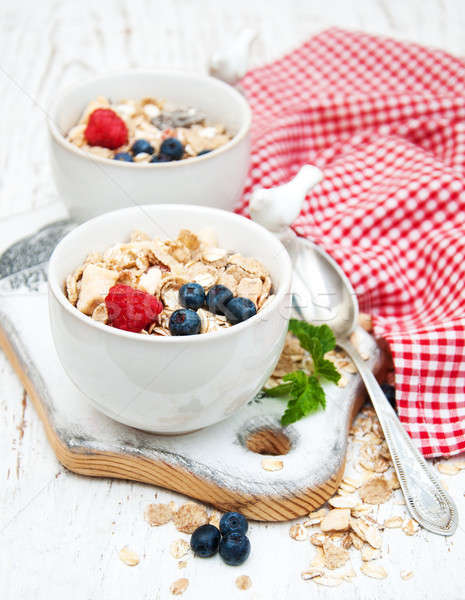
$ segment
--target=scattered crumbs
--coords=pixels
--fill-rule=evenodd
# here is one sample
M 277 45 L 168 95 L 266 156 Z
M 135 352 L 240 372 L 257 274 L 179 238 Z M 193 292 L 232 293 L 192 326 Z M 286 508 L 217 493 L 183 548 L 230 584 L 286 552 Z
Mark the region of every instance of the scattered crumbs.
M 122 562 L 129 566 L 136 566 L 140 561 L 139 557 L 137 553 L 129 549 L 128 546 L 124 546 L 119 552 L 119 557 Z
M 157 526 L 163 525 L 167 523 L 172 520 L 173 514 L 173 508 L 171 504 L 165 504 L 160 503 L 156 504 L 149 504 L 146 508 L 144 512 L 144 518 L 152 527 Z
M 323 532 L 334 531 L 344 531 L 349 528 L 350 516 L 350 509 L 331 509 L 327 514 L 321 522 L 320 526 Z
M 177 563 L 178 568 L 181 569 L 185 568 L 187 565 L 188 564 L 186 560 L 182 560 Z
M 300 523 L 296 523 L 291 526 L 289 532 L 289 536 L 293 539 L 297 541 L 305 541 L 307 538 L 307 532 L 304 526 Z
M 414 575 L 412 571 L 404 570 L 403 569 L 400 573 L 400 576 L 402 580 L 407 581 L 411 579 Z
M 389 518 L 384 521 L 384 527 L 387 528 L 398 528 L 402 527 L 403 523 L 403 521 L 402 517 L 398 516 L 394 516 Z
M 186 555 L 189 551 L 190 547 L 189 543 L 183 539 L 177 539 L 171 543 L 170 548 L 170 553 L 175 559 L 179 559 Z
M 368 562 L 364 562 L 360 567 L 360 571 L 365 575 L 372 578 L 379 579 L 384 579 L 387 577 L 387 573 L 383 566 L 375 563 Z
M 236 578 L 235 583 L 237 588 L 241 590 L 245 590 L 249 589 L 252 585 L 252 581 L 250 577 L 246 575 L 241 575 Z
M 418 523 L 412 519 L 410 518 L 405 521 L 402 527 L 403 532 L 408 536 L 412 536 L 418 531 L 419 527 Z
M 170 591 L 172 595 L 182 595 L 186 590 L 189 584 L 189 580 L 186 578 L 181 578 L 172 583 L 170 587 Z
M 349 552 L 343 548 L 337 546 L 328 540 L 326 540 L 323 545 L 324 558 L 325 566 L 329 569 L 333 570 L 344 566 L 349 559 Z
M 283 461 L 278 459 L 269 457 L 266 457 L 262 459 L 261 464 L 262 468 L 267 471 L 277 471 L 282 470 L 284 465 Z
M 304 581 L 308 581 L 315 578 L 316 577 L 321 577 L 324 575 L 324 571 L 322 568 L 316 567 L 309 567 L 309 568 L 301 572 L 301 577 Z
M 212 512 L 209 518 L 209 524 L 211 524 L 218 528 L 219 530 L 219 525 L 221 517 L 221 513 L 217 512 L 219 511 L 216 511 Z
M 380 504 L 386 502 L 390 497 L 392 493 L 392 489 L 388 482 L 383 478 L 379 477 L 375 477 L 364 484 L 359 490 L 359 494 L 362 501 L 371 504 Z
M 326 576 L 322 575 L 324 576 L 318 576 L 313 578 L 313 581 L 318 584 L 321 585 L 329 587 L 336 587 L 343 583 L 344 580 L 342 578 L 331 576 Z
M 447 475 L 455 475 L 460 472 L 461 468 L 456 464 L 452 462 L 442 462 L 437 464 L 437 468 L 440 473 Z
M 191 534 L 200 526 L 209 523 L 208 515 L 205 507 L 193 502 L 187 502 L 179 507 L 179 509 L 173 514 L 173 522 L 177 530 L 181 532 Z

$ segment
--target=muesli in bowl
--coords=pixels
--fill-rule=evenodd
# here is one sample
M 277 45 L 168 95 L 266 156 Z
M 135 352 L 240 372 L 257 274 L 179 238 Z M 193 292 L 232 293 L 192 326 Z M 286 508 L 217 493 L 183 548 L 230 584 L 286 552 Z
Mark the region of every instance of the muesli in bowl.
M 93 155 L 125 162 L 146 163 L 160 163 L 186 159 L 204 155 L 223 146 L 231 140 L 232 135 L 227 132 L 224 124 L 210 123 L 206 114 L 195 107 L 186 107 L 157 98 L 150 97 L 112 101 L 104 96 L 100 96 L 88 103 L 78 123 L 73 126 L 67 134 L 66 139 L 80 149 Z
M 141 231 L 133 231 L 128 241 L 112 245 L 103 252 L 91 252 L 84 261 L 66 280 L 66 296 L 73 306 L 93 319 L 119 329 L 155 336 L 186 336 L 219 331 L 244 321 L 257 314 L 272 295 L 272 281 L 269 273 L 259 260 L 219 246 L 214 229 L 207 228 L 197 233 L 182 228 L 175 239 L 153 238 Z

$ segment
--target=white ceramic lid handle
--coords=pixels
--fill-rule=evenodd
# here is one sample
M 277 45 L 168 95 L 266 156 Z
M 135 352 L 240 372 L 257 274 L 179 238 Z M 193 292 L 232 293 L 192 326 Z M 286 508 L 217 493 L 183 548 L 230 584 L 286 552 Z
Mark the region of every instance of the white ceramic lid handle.
M 274 233 L 280 233 L 288 229 L 300 214 L 307 192 L 323 179 L 323 172 L 313 165 L 304 165 L 293 179 L 286 184 L 268 189 L 261 188 L 254 191 L 250 203 L 250 212 L 252 219 Z
M 255 30 L 249 29 L 243 29 L 233 42 L 226 47 L 217 51 L 212 55 L 208 66 L 210 75 L 222 80 L 231 85 L 235 85 L 247 72 L 251 45 L 257 35 Z

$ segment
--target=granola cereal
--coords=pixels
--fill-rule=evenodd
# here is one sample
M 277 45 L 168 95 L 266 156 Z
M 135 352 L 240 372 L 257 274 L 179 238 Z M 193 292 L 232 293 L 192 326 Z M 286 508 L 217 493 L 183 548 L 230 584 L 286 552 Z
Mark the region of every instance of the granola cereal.
M 90 102 L 84 110 L 80 119 L 69 131 L 66 137 L 70 143 L 91 155 L 138 164 L 157 163 L 186 159 L 202 155 L 222 147 L 234 137 L 228 132 L 223 124 L 209 122 L 206 115 L 196 108 L 176 106 L 162 99 L 149 97 L 116 101 L 100 96 Z M 115 137 L 115 129 L 119 130 Z
M 187 502 L 179 507 L 179 509 L 173 514 L 173 522 L 177 530 L 181 532 L 191 534 L 200 526 L 208 523 L 208 515 L 206 509 L 202 506 L 193 502 Z
M 143 232 L 134 231 L 128 241 L 114 244 L 102 253 L 91 252 L 82 264 L 68 276 L 64 287 L 67 298 L 78 310 L 98 322 L 128 331 L 163 337 L 221 331 L 247 319 L 259 312 L 273 293 L 270 275 L 258 260 L 219 247 L 213 231 L 197 232 L 181 229 L 176 239 L 151 238 Z
M 173 516 L 173 512 L 172 507 L 168 504 L 164 504 L 160 503 L 158 504 L 151 504 L 147 506 L 144 512 L 144 516 L 146 521 L 153 527 L 162 525 L 167 523 L 171 520 Z

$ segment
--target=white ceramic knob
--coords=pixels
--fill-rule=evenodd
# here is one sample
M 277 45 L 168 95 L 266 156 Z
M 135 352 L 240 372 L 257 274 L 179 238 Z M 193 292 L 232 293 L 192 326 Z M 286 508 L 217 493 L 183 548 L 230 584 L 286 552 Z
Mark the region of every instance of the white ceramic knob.
M 322 171 L 313 165 L 304 165 L 293 179 L 287 183 L 270 189 L 259 188 L 253 192 L 249 208 L 252 219 L 274 233 L 282 233 L 288 229 L 300 214 L 306 195 L 310 189 L 319 183 L 323 177 Z
M 256 31 L 249 29 L 244 29 L 234 40 L 232 43 L 225 48 L 217 51 L 212 56 L 209 63 L 209 74 L 222 80 L 231 85 L 235 85 L 247 72 L 249 59 L 250 48 L 252 43 L 256 37 Z

